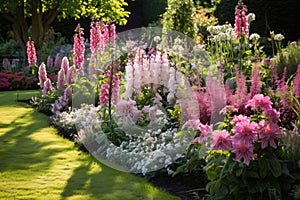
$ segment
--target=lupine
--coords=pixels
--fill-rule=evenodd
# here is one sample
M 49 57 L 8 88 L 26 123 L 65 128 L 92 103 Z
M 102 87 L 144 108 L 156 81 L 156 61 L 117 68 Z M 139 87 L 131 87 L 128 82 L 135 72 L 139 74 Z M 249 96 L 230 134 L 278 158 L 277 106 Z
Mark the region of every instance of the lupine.
M 248 19 L 246 14 L 247 10 L 247 6 L 243 4 L 242 0 L 239 0 L 238 4 L 235 8 L 235 28 L 236 38 L 238 38 L 242 36 L 248 37 L 249 32 L 248 31 Z
M 34 43 L 29 36 L 29 40 L 27 42 L 27 52 L 28 62 L 30 66 L 36 65 L 37 61 L 36 50 L 34 44 Z
M 4 69 L 8 70 L 10 68 L 11 64 L 8 58 L 4 58 L 3 61 L 2 65 Z
M 47 76 L 46 67 L 44 63 L 42 63 L 39 68 L 38 75 L 39 75 L 39 79 L 40 87 L 43 88 L 44 86 L 45 81 L 47 80 Z
M 73 62 L 76 70 L 81 70 L 82 73 L 83 72 L 84 62 L 84 54 L 85 50 L 84 39 L 83 34 L 84 36 L 83 30 L 80 26 L 80 24 L 78 24 L 76 30 L 75 28 L 74 41 L 73 53 L 74 55 Z
M 76 69 L 75 71 L 74 67 L 70 67 L 69 69 L 68 67 L 68 70 L 66 74 L 66 84 L 69 85 L 73 83 L 74 81 L 75 76 L 76 78 Z
M 59 53 L 57 53 L 55 58 L 54 65 L 56 70 L 59 70 L 61 66 L 61 57 Z
M 43 95 L 43 96 L 47 95 L 49 92 L 53 90 L 53 88 L 51 80 L 47 78 L 48 79 L 44 82 Z
M 47 66 L 49 69 L 53 67 L 53 58 L 50 56 L 48 56 L 47 61 Z
M 69 61 L 67 57 L 65 57 L 67 56 L 63 57 L 61 64 L 61 69 L 63 69 L 66 74 L 69 68 Z
M 58 72 L 57 87 L 58 88 L 56 89 L 61 90 L 64 88 L 65 80 L 65 72 L 63 68 Z

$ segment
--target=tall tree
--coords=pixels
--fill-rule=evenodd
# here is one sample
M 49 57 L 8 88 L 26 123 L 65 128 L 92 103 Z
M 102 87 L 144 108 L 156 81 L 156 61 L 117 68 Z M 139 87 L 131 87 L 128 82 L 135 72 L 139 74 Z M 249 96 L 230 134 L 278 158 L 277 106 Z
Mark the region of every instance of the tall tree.
M 31 36 L 38 51 L 41 49 L 45 36 L 45 34 L 48 30 L 51 24 L 56 18 L 60 19 L 71 18 L 79 19 L 81 17 L 86 17 L 93 16 L 101 18 L 104 22 L 110 20 L 121 25 L 126 24 L 127 20 L 126 19 L 129 15 L 129 11 L 125 11 L 124 6 L 128 6 L 125 0 L 50 0 L 13 0 L 15 1 L 0 0 L 0 13 L 2 13 L 5 19 L 9 21 L 12 25 L 13 31 L 15 32 L 16 38 L 23 52 L 23 56 L 26 57 L 26 43 L 30 35 Z M 29 27 L 31 26 L 32 33 L 29 35 Z

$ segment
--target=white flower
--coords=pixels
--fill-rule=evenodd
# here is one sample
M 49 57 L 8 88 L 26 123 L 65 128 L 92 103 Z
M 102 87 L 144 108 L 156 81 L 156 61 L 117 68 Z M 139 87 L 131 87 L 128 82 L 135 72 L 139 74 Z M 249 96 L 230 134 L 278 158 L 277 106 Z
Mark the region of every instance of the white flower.
M 275 34 L 274 39 L 274 40 L 279 41 L 283 40 L 284 39 L 286 38 L 281 34 Z
M 251 40 L 255 42 L 256 42 L 260 39 L 260 35 L 256 33 L 252 33 L 249 38 Z
M 248 24 L 249 23 L 255 20 L 255 16 L 256 17 L 254 13 L 249 13 L 247 16 L 248 20 Z

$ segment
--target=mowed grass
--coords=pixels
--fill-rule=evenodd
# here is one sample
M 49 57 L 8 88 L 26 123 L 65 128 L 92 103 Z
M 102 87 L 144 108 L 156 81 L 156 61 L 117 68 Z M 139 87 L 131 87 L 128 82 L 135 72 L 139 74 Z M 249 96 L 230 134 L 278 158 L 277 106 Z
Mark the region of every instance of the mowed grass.
M 73 143 L 57 135 L 55 129 L 50 127 L 50 122 L 49 117 L 37 112 L 24 103 L 17 102 L 16 99 L 28 99 L 32 96 L 38 93 L 38 91 L 12 91 L 8 92 L 0 92 L 0 199 L 76 199 L 119 200 L 160 199 L 164 200 L 179 199 L 153 186 L 144 179 L 127 173 L 117 171 L 102 165 L 90 155 L 79 151 L 75 148 Z

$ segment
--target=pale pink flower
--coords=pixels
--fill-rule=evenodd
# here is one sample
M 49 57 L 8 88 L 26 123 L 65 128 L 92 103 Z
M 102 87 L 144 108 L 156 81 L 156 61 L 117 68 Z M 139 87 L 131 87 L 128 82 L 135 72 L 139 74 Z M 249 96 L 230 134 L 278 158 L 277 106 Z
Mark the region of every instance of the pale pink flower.
M 112 89 L 112 102 L 115 104 L 117 104 L 119 100 L 119 89 L 120 77 L 116 75 L 113 76 Z
M 236 154 L 236 157 L 234 159 L 235 161 L 242 162 L 248 166 L 252 158 L 257 158 L 257 154 L 254 154 L 254 145 L 250 143 L 246 143 L 242 142 L 239 143 L 233 142 L 232 147 L 232 152 Z
M 252 110 L 262 109 L 260 110 L 265 111 L 272 109 L 272 101 L 271 103 L 270 98 L 269 96 L 265 96 L 262 94 L 256 94 L 254 97 L 247 102 L 246 107 L 251 107 Z
M 56 70 L 59 70 L 61 66 L 61 57 L 59 53 L 57 53 L 55 58 L 54 65 Z
M 73 83 L 76 76 L 76 70 L 72 67 L 70 67 L 67 72 L 66 79 L 66 84 L 69 85 Z
M 271 123 L 272 124 L 267 124 L 264 128 L 263 127 L 259 133 L 259 137 L 261 141 L 261 148 L 263 149 L 267 147 L 268 143 L 269 143 L 271 147 L 276 148 L 277 148 L 275 141 L 275 140 L 280 139 L 282 135 L 281 132 L 280 128 L 277 124 Z
M 39 76 L 40 87 L 42 88 L 44 87 L 44 83 L 47 79 L 47 76 L 46 67 L 44 63 L 42 63 L 39 68 L 38 74 Z
M 201 132 L 199 137 L 197 137 L 194 139 L 194 143 L 196 142 L 200 143 L 204 143 L 203 142 L 208 140 L 211 137 L 213 125 L 204 124 L 200 123 L 198 128 L 200 132 Z
M 4 58 L 2 63 L 2 67 L 7 70 L 10 68 L 11 64 L 8 58 Z
M 250 123 L 250 118 L 248 116 L 242 115 L 235 116 L 237 115 L 235 115 L 233 119 L 232 119 L 230 123 L 233 125 L 235 125 L 241 122 L 245 121 L 249 123 Z
M 27 52 L 28 62 L 30 66 L 36 65 L 37 61 L 36 50 L 34 45 L 34 41 L 30 40 L 32 39 L 30 37 L 27 43 Z
M 198 119 L 192 119 L 190 120 L 189 120 L 183 124 L 182 128 L 183 130 L 186 129 L 191 129 L 195 130 L 196 129 L 198 130 L 200 124 L 200 120 Z
M 47 78 L 48 79 L 44 82 L 43 95 L 43 96 L 47 95 L 49 92 L 53 90 L 53 88 L 51 80 Z
M 61 63 L 61 69 L 63 69 L 66 74 L 69 68 L 69 61 L 67 57 L 65 56 L 64 56 Z
M 227 150 L 231 150 L 231 137 L 228 132 L 229 131 L 223 130 L 221 131 L 217 131 L 213 132 L 211 138 L 212 136 L 212 148 L 215 150 L 221 150 L 225 151 Z
M 65 80 L 65 72 L 63 68 L 58 72 L 57 84 L 57 88 L 58 90 L 62 90 L 64 88 Z
M 67 99 L 71 97 L 72 95 L 72 88 L 70 87 L 66 87 L 64 91 L 64 97 Z
M 258 126 L 257 123 L 254 122 L 250 122 L 250 120 L 245 120 L 238 122 L 233 130 L 234 136 L 233 135 L 233 139 L 236 143 L 240 143 L 242 142 L 247 143 L 251 143 L 258 140 L 257 133 Z
M 50 70 L 53 66 L 53 58 L 50 56 L 48 56 L 47 61 L 47 66 Z

